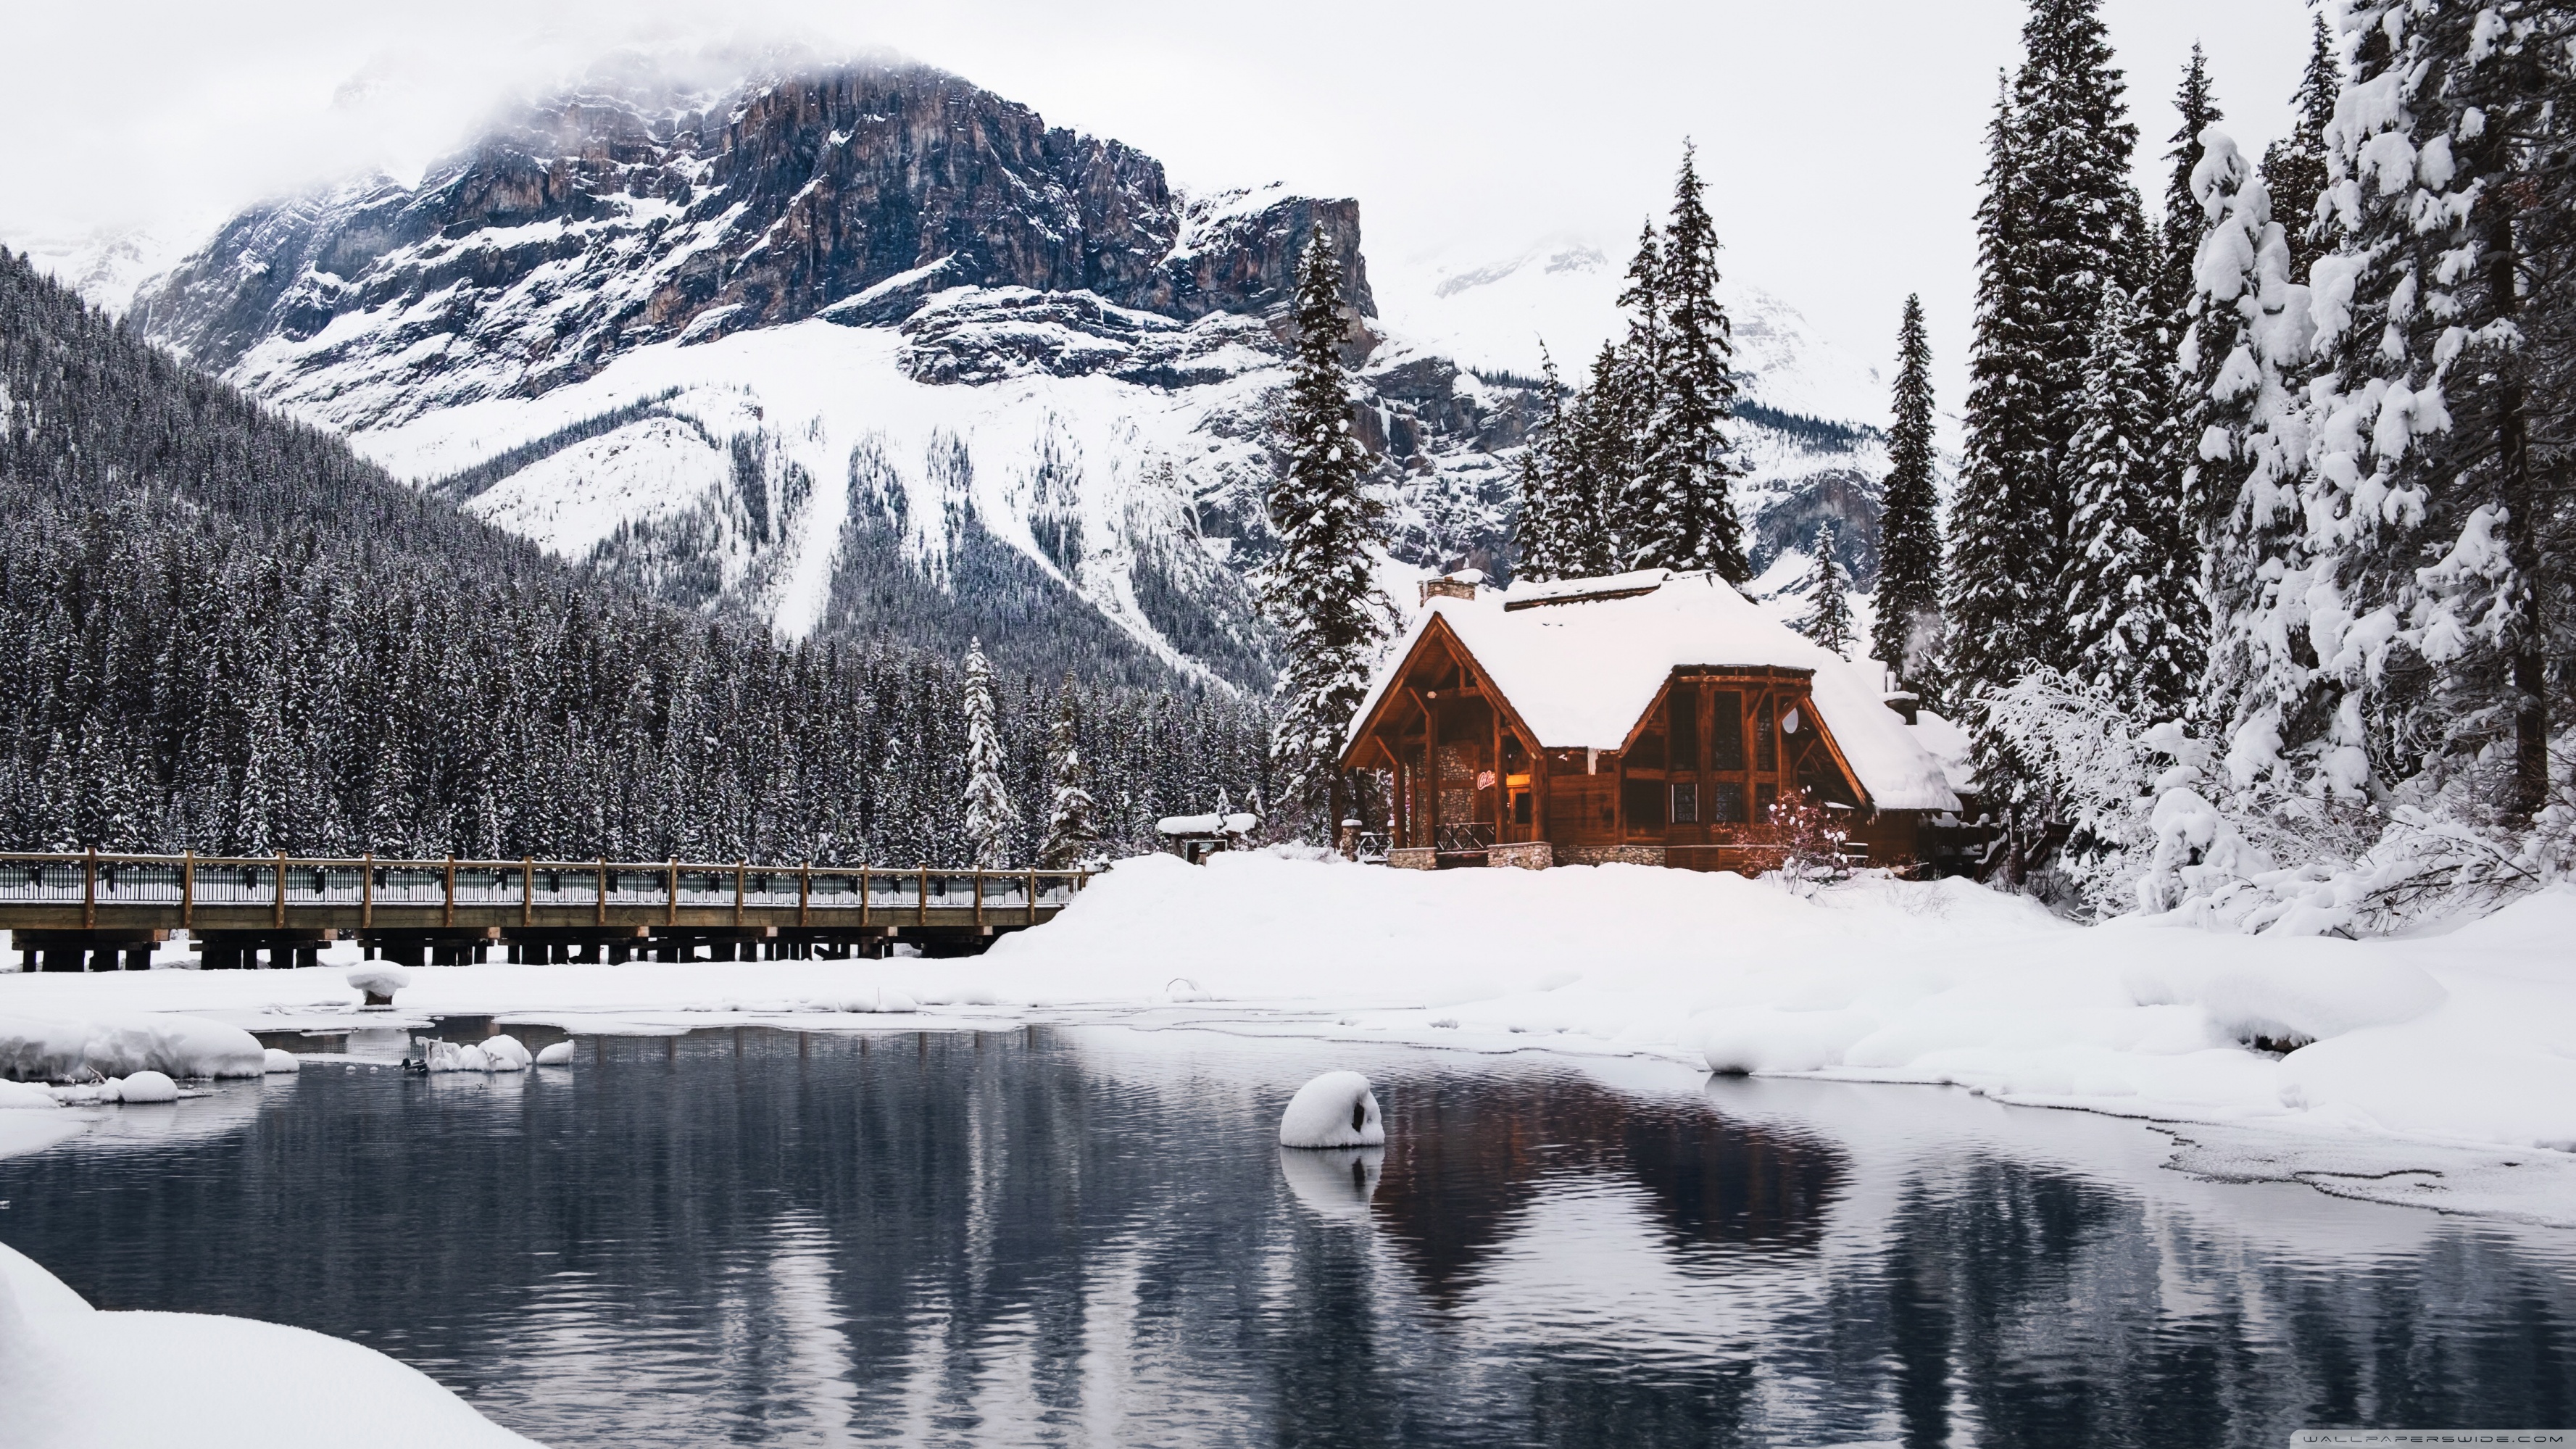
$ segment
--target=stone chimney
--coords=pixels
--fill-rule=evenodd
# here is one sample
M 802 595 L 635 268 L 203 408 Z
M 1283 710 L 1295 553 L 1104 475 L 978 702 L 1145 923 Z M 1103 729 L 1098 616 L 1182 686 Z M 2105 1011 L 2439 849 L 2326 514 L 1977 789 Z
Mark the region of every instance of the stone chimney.
M 1443 576 L 1422 580 L 1420 587 L 1420 602 L 1427 606 L 1434 597 L 1449 597 L 1472 600 L 1477 596 L 1478 587 L 1485 579 L 1481 570 L 1466 569 Z

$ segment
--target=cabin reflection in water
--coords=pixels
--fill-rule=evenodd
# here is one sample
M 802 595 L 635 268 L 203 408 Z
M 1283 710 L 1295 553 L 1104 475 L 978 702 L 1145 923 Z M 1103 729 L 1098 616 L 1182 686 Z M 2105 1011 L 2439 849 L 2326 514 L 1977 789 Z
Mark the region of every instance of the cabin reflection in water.
M 1426 583 L 1421 616 L 1384 666 L 1358 712 L 1344 767 L 1380 773 L 1390 805 L 1388 863 L 1410 868 L 1624 862 L 1757 873 L 1777 862 L 1775 803 L 1805 801 L 1828 812 L 1849 856 L 1901 867 L 1936 861 L 1963 807 L 1950 775 L 1966 749 L 1957 729 L 1880 686 L 1875 664 L 1855 665 L 1783 627 L 1714 575 L 1650 571 L 1493 590 L 1456 578 Z

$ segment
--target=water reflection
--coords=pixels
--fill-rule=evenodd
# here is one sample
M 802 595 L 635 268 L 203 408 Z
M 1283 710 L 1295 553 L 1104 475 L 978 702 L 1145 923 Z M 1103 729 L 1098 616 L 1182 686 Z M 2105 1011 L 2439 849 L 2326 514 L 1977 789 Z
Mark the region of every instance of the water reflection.
M 2215 1187 L 2163 1172 L 2142 1128 L 2073 1114 L 2011 1113 L 1947 1093 L 1773 1083 L 1619 1084 L 1538 1058 L 1487 1060 L 1109 1030 L 811 1037 L 756 1031 L 587 1042 L 575 1071 L 425 1079 L 335 1064 L 120 1122 L 120 1134 L 0 1163 L 0 1234 L 104 1305 L 244 1313 L 367 1341 L 427 1370 L 512 1427 L 554 1444 L 917 1444 L 2274 1445 L 2302 1424 L 2576 1422 L 2576 1284 L 2568 1238 L 2327 1199 L 2294 1187 Z M 1375 1077 L 1391 1130 L 1387 1149 L 1295 1153 L 1275 1147 L 1276 1113 L 1306 1075 L 1352 1064 Z

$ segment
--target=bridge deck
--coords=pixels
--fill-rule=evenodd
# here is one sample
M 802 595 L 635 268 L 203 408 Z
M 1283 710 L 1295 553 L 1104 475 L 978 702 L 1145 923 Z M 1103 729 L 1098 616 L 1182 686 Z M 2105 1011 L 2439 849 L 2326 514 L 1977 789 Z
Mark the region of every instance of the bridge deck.
M 858 866 L 518 861 L 331 859 L 86 854 L 0 854 L 0 928 L 20 932 L 302 932 L 337 936 L 409 932 L 593 932 L 623 936 L 666 931 L 856 932 L 909 928 L 987 931 L 1037 925 L 1061 911 L 1088 881 L 1082 871 L 984 871 Z

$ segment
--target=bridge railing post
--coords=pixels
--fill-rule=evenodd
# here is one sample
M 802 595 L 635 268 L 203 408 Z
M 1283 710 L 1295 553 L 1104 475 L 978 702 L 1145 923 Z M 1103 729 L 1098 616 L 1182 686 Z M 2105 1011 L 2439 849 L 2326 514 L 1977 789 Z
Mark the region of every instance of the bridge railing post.
M 273 924 L 276 929 L 283 930 L 286 920 L 287 881 L 286 876 L 288 856 L 281 849 L 275 856 L 273 886 Z M 272 952 L 270 959 L 272 965 L 276 965 L 276 954 Z
M 361 867 L 361 929 L 372 928 L 373 882 L 374 867 L 372 851 L 362 854 Z
M 532 857 L 523 856 L 521 885 L 522 909 L 522 927 L 532 925 L 534 886 Z
M 442 925 L 448 927 L 454 926 L 456 906 L 456 862 L 452 854 L 445 858 L 443 872 L 443 894 Z
M 747 860 L 738 860 L 736 876 L 733 909 L 733 923 L 736 928 L 740 928 L 744 923 L 747 885 Z
M 860 869 L 858 877 L 858 887 L 860 906 L 859 924 L 863 929 L 870 924 L 870 879 L 871 871 L 864 864 Z
M 800 928 L 809 925 L 812 869 L 811 860 L 802 863 L 800 875 L 799 904 L 798 924 Z
M 595 899 L 595 924 L 604 928 L 607 918 L 608 890 L 608 872 L 604 855 L 597 864 Z
M 928 889 L 929 871 L 926 864 L 919 868 L 916 902 L 917 924 L 927 927 Z
M 1038 870 L 1033 867 L 1028 870 L 1026 903 L 1027 913 L 1027 924 L 1034 927 L 1038 922 Z
M 183 930 L 192 928 L 193 922 L 195 863 L 192 849 L 183 852 L 181 883 L 181 926 Z
M 84 867 L 84 928 L 94 928 L 96 923 L 97 852 L 94 846 L 86 849 Z

